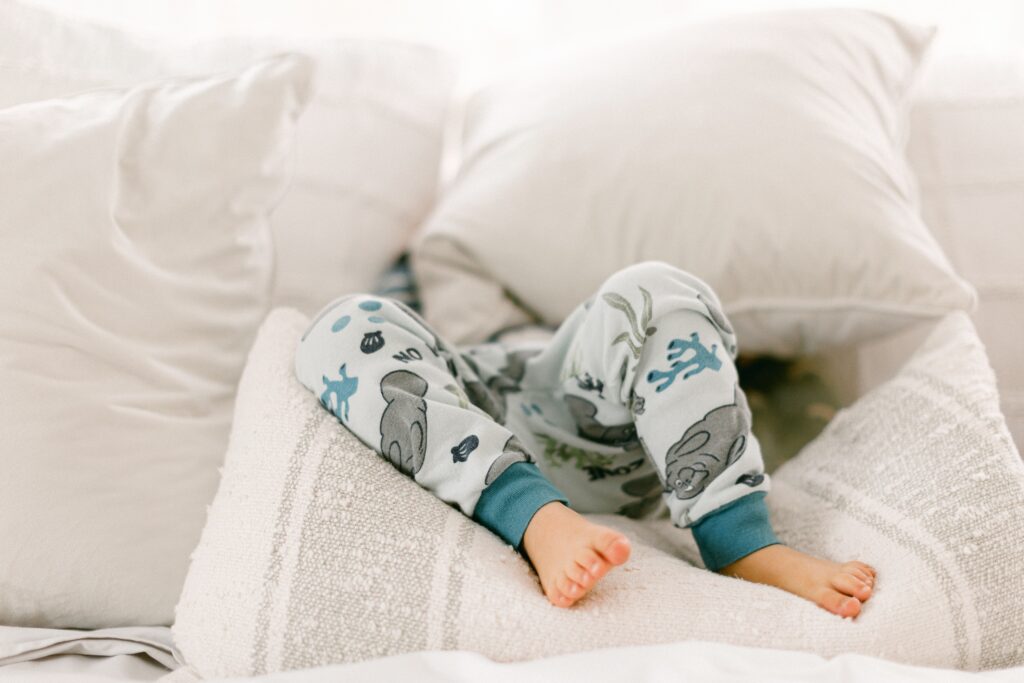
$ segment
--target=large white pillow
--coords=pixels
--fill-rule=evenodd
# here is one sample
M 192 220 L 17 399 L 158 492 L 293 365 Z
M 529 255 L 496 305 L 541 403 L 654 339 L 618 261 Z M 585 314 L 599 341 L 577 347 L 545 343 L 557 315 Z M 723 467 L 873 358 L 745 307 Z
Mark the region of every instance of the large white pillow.
M 430 275 L 455 252 L 508 290 L 511 297 L 545 322 L 555 325 L 615 270 L 640 260 L 663 259 L 698 275 L 715 287 L 746 351 L 788 354 L 850 344 L 895 330 L 916 320 L 974 306 L 974 290 L 953 271 L 917 213 L 911 176 L 902 155 L 904 98 L 933 33 L 874 13 L 851 10 L 818 10 L 740 16 L 707 24 L 683 26 L 541 66 L 479 92 L 467 105 L 462 168 L 426 225 L 413 265 L 424 273 L 425 316 L 443 333 L 457 339 L 463 329 L 492 332 L 496 323 L 454 307 Z
M 405 477 L 341 426 L 293 376 L 294 349 L 309 320 L 293 311 L 275 311 L 264 324 L 241 380 L 231 441 L 220 486 L 178 604 L 173 637 L 191 669 L 206 677 L 239 676 L 361 660 L 420 650 L 472 650 L 498 661 L 514 661 L 610 646 L 662 643 L 690 639 L 810 651 L 827 656 L 853 651 L 914 664 L 975 670 L 1024 664 L 1024 577 L 1019 552 L 1024 543 L 1024 469 L 999 412 L 994 377 L 967 314 L 951 313 L 894 379 L 838 414 L 822 434 L 775 474 L 767 501 L 780 539 L 830 559 L 864 558 L 880 570 L 876 592 L 856 622 L 844 621 L 789 593 L 696 569 L 700 557 L 690 535 L 665 520 L 641 523 L 614 516 L 594 517 L 629 533 L 635 546 L 628 566 L 609 575 L 593 593 L 570 611 L 550 607 L 526 562 L 498 538 Z
M 138 35 L 70 19 L 11 0 L 0 0 L 0 106 L 70 94 L 93 87 L 133 85 L 141 81 L 169 76 L 198 75 L 242 67 L 262 57 L 287 50 L 312 55 L 316 68 L 313 96 L 298 128 L 294 175 L 289 191 L 272 217 L 276 270 L 272 299 L 275 305 L 291 305 L 312 315 L 329 298 L 348 291 L 367 291 L 400 253 L 433 204 L 436 192 L 446 108 L 454 81 L 454 65 L 448 57 L 432 48 L 397 42 L 352 39 L 312 41 L 228 38 L 199 42 L 174 42 L 148 35 Z
M 191 550 L 197 541 L 226 445 L 235 388 L 252 338 L 268 307 L 271 271 L 269 213 L 285 191 L 296 121 L 308 97 L 311 66 L 305 58 L 283 57 L 260 63 L 236 75 L 154 83 L 126 91 L 108 90 L 0 109 L 0 364 L 0 624 L 82 628 L 170 623 Z

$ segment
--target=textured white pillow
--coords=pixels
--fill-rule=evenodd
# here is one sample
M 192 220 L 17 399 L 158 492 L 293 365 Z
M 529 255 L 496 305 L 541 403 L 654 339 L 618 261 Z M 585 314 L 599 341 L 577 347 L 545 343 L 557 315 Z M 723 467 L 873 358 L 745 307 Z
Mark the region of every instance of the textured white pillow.
M 550 607 L 525 561 L 493 535 L 406 478 L 339 425 L 293 377 L 293 351 L 308 319 L 287 310 L 273 312 L 261 330 L 240 384 L 232 436 L 221 483 L 178 604 L 174 640 L 192 669 L 204 676 L 241 676 L 432 649 L 470 649 L 502 662 L 597 648 L 696 639 L 834 654 L 853 651 L 928 666 L 982 669 L 1024 664 L 1024 581 L 1019 552 L 1024 543 L 1024 469 L 1000 415 L 992 372 L 966 313 L 951 313 L 894 379 L 838 414 L 826 430 L 774 476 L 775 489 L 767 498 L 779 536 L 793 545 L 834 559 L 863 558 L 880 569 L 876 593 L 856 622 L 845 621 L 785 592 L 695 569 L 699 556 L 690 536 L 664 519 L 644 524 L 619 517 L 594 517 L 626 531 L 634 540 L 634 556 L 573 610 Z
M 272 255 L 267 215 L 285 191 L 295 123 L 308 96 L 311 66 L 305 58 L 283 57 L 260 63 L 236 75 L 197 80 L 159 82 L 126 91 L 110 90 L 0 109 L 0 362 L 0 623 L 60 627 L 94 627 L 168 623 L 211 497 L 228 435 L 234 393 L 248 347 L 268 307 Z
M 294 306 L 312 315 L 325 300 L 342 292 L 368 290 L 406 245 L 415 227 L 424 219 L 435 198 L 446 108 L 454 81 L 454 65 L 436 49 L 396 42 L 351 39 L 310 41 L 228 38 L 196 43 L 171 42 L 152 36 L 131 34 L 62 17 L 10 0 L 0 0 L 0 106 L 66 95 L 93 87 L 128 86 L 159 77 L 201 75 L 241 67 L 284 50 L 309 54 L 317 65 L 312 99 L 297 129 L 294 177 L 288 192 L 271 219 L 276 259 L 273 304 Z
M 852 10 L 819 10 L 741 16 L 703 25 L 684 26 L 538 68 L 479 92 L 467 105 L 462 171 L 437 206 L 417 247 L 416 270 L 431 270 L 434 261 L 449 262 L 447 241 L 547 323 L 558 323 L 612 272 L 634 262 L 658 258 L 701 276 L 715 288 L 737 330 L 742 350 L 788 354 L 853 343 L 903 327 L 911 321 L 973 306 L 974 290 L 954 272 L 917 214 L 910 175 L 901 153 L 903 100 L 933 33 L 876 14 Z M 495 323 L 452 306 L 427 278 L 423 293 L 427 318 L 446 336 L 467 328 L 492 332 Z

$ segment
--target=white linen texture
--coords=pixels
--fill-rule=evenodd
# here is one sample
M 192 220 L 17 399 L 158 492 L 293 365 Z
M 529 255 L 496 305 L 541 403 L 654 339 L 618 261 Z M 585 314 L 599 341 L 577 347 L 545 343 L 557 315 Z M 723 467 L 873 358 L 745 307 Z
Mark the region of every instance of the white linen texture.
M 598 648 L 697 639 L 763 647 L 806 650 L 825 656 L 854 651 L 908 663 L 973 670 L 1024 664 L 1020 640 L 1024 619 L 1018 597 L 1024 590 L 1017 553 L 1024 541 L 1024 469 L 999 411 L 992 370 L 966 313 L 950 313 L 896 377 L 839 413 L 822 434 L 776 474 L 768 501 L 779 538 L 799 548 L 834 559 L 861 558 L 880 570 L 876 592 L 856 621 L 846 621 L 779 589 L 712 574 L 687 562 L 700 562 L 690 535 L 665 520 L 642 523 L 615 516 L 593 516 L 628 533 L 635 545 L 629 565 L 613 572 L 576 607 L 563 611 L 549 605 L 525 561 L 498 538 L 412 482 L 345 430 L 293 376 L 293 351 L 309 320 L 293 310 L 277 310 L 268 317 L 252 350 L 240 386 L 231 441 L 221 482 L 177 608 L 174 638 L 191 671 L 205 677 L 251 675 L 435 649 L 473 650 L 497 661 L 514 661 Z
M 285 191 L 296 122 L 308 98 L 312 66 L 304 57 L 282 56 L 225 76 L 157 82 L 127 90 L 99 90 L 67 98 L 0 109 L 0 334 L 0 624 L 84 628 L 170 624 L 190 554 L 199 536 L 226 446 L 235 391 L 249 346 L 269 307 L 272 250 L 267 216 Z
M 416 244 L 414 266 L 421 280 L 425 317 L 453 344 L 479 341 L 516 316 L 503 309 L 495 319 L 488 288 L 452 298 L 451 269 L 465 271 L 463 290 L 480 278 L 497 283 L 528 313 L 554 326 L 610 274 L 636 261 L 664 260 L 703 279 L 718 293 L 745 351 L 792 355 L 851 345 L 975 304 L 975 290 L 954 271 L 917 213 L 915 184 L 903 155 L 907 96 L 933 32 L 866 11 L 810 10 L 739 16 L 705 24 L 685 25 L 545 64 L 484 88 L 466 104 L 462 164 L 458 176 L 444 193 Z
M 175 76 L 200 76 L 238 68 L 280 52 L 304 53 L 313 59 L 314 73 L 309 104 L 297 127 L 293 175 L 286 194 L 271 218 L 274 252 L 273 305 L 293 306 L 311 315 L 329 295 L 368 290 L 400 253 L 435 201 L 446 111 L 455 78 L 454 62 L 439 49 L 396 41 L 353 38 L 341 39 L 257 38 L 234 36 L 194 41 L 131 33 L 68 18 L 12 0 L 0 0 L 0 24 L 5 30 L 0 46 L 0 106 L 66 95 L 91 88 L 134 85 L 142 81 Z

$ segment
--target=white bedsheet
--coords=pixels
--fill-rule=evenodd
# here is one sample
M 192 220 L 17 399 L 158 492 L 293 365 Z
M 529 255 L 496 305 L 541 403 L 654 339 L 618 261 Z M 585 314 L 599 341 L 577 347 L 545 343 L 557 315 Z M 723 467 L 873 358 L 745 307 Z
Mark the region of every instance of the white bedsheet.
M 155 681 L 168 674 L 168 669 L 143 655 L 94 656 L 71 654 L 62 654 L 0 667 L 0 679 L 6 683 L 17 681 L 19 683 L 117 683 L 147 681 Z
M 253 683 L 381 683 L 385 681 L 414 680 L 418 683 L 505 682 L 585 681 L 592 683 L 683 681 L 714 681 L 724 683 L 753 680 L 816 683 L 875 683 L 879 681 L 913 681 L 921 683 L 980 683 L 992 681 L 1024 681 L 1024 668 L 978 673 L 911 667 L 860 655 L 844 655 L 830 659 L 800 652 L 742 647 L 716 643 L 690 641 L 663 645 L 607 649 L 511 664 L 498 664 L 472 652 L 422 652 L 346 665 L 329 666 L 245 679 L 223 679 Z M 107 683 L 164 679 L 163 683 L 184 683 L 197 680 L 185 670 L 168 671 L 179 663 L 168 629 L 151 627 L 81 631 L 0 627 L 0 666 L 0 681 L 72 683 Z
M 979 683 L 983 681 L 1024 681 L 1024 668 L 984 673 L 970 673 L 906 666 L 859 655 L 844 655 L 828 660 L 808 653 L 742 647 L 710 642 L 689 641 L 673 644 L 609 649 L 510 664 L 494 663 L 478 654 L 466 652 L 440 652 L 416 653 L 354 664 L 303 670 L 249 679 L 224 679 L 280 683 L 323 683 L 341 681 L 348 683 L 373 683 L 414 680 L 418 683 L 475 683 L 479 681 L 498 683 L 585 681 L 589 683 L 703 682 L 712 681 L 723 683 L 746 681 L 805 683 L 875 683 L 894 680 L 928 683 Z
M 0 679 L 40 681 L 72 681 L 82 683 L 89 681 L 128 680 L 154 680 L 166 674 L 168 670 L 180 666 L 180 657 L 173 646 L 170 629 L 163 627 L 129 627 L 86 631 L 62 629 L 25 628 L 0 626 Z

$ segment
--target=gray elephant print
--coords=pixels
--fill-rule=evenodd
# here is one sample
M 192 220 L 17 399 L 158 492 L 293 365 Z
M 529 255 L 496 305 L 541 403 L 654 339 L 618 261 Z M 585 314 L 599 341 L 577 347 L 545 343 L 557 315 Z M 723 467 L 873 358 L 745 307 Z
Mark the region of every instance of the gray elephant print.
M 506 395 L 519 390 L 526 371 L 526 363 L 528 359 L 538 354 L 537 350 L 512 351 L 506 355 L 505 366 L 500 369 L 499 373 L 482 381 L 482 374 L 476 361 L 468 354 L 461 354 L 462 359 L 479 379 L 466 377 L 461 377 L 466 394 L 472 403 L 487 412 L 495 421 L 504 424 L 507 413 L 507 402 Z
M 496 421 L 503 424 L 505 420 L 507 408 L 504 397 L 490 390 L 485 383 L 479 380 L 480 371 L 478 366 L 469 354 L 461 354 L 461 358 L 473 373 L 472 377 L 464 374 L 461 378 L 462 386 L 470 402 L 483 410 Z
M 567 395 L 563 398 L 576 424 L 579 435 L 602 444 L 621 446 L 629 449 L 639 445 L 637 438 L 635 423 L 630 422 L 618 425 L 605 426 L 595 418 L 598 409 L 595 404 L 584 398 L 571 395 Z
M 727 468 L 741 458 L 745 450 L 751 422 L 750 412 L 743 392 L 736 386 L 733 403 L 715 408 L 706 414 L 703 419 L 690 426 L 679 440 L 670 447 L 666 454 L 666 484 L 680 500 L 687 500 L 699 496 L 711 482 Z
M 389 373 L 382 378 L 380 385 L 381 394 L 387 403 L 382 415 L 380 424 L 381 442 L 381 452 L 394 466 L 407 475 L 413 476 L 420 470 L 425 459 L 427 444 L 427 421 L 425 396 L 428 386 L 426 381 L 415 373 L 405 370 L 398 370 Z
M 504 445 L 502 455 L 495 459 L 489 468 L 485 478 L 485 485 L 489 485 L 501 476 L 510 466 L 519 462 L 533 462 L 534 460 L 517 437 L 513 435 L 508 439 Z
M 660 479 L 656 473 L 652 473 L 626 482 L 620 487 L 623 492 L 640 500 L 622 505 L 619 509 L 618 513 L 634 519 L 639 519 L 647 516 L 655 511 L 659 506 L 664 488 Z

